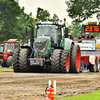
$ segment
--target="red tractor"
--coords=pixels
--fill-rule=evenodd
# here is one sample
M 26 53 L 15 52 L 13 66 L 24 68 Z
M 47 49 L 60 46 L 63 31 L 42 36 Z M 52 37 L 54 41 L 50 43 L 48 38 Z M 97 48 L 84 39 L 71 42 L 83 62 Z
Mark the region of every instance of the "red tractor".
M 0 60 L 2 67 L 10 67 L 11 66 L 12 58 L 13 53 L 15 49 L 20 47 L 20 41 L 17 41 L 17 39 L 10 39 L 6 41 L 4 41 L 3 51 L 0 51 Z
M 4 44 L 0 44 L 0 64 L 1 64 L 3 57 L 3 52 Z

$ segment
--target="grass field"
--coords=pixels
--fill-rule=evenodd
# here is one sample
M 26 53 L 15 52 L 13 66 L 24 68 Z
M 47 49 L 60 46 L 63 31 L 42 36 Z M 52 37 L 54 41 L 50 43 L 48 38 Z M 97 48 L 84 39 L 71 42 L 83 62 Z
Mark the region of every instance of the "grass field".
M 71 97 L 67 97 L 56 99 L 54 100 L 100 100 L 100 90 L 96 90 L 96 91 L 86 94 L 82 94 L 75 96 Z
M 13 69 L 0 66 L 0 71 L 13 71 Z

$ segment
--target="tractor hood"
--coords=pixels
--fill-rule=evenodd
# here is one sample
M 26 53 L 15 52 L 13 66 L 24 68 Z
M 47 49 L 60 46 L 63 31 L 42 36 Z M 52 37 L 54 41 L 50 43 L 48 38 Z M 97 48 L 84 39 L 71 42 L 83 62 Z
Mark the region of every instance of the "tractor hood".
M 48 39 L 44 38 L 37 38 L 36 40 L 35 38 L 35 43 L 37 43 L 41 44 L 42 42 L 42 44 L 48 41 Z
M 47 52 L 47 48 L 50 38 L 51 37 L 46 37 L 48 36 L 44 37 L 40 37 L 35 39 L 34 44 L 35 51 L 37 51 L 44 52 L 45 48 Z

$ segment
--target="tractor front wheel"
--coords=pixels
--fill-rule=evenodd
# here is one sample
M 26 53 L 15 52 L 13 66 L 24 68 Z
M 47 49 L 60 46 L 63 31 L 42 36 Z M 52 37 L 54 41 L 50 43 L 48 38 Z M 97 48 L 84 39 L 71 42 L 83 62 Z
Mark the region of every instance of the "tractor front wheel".
M 61 53 L 62 50 L 60 49 L 55 49 L 52 54 L 51 59 L 51 67 L 50 72 L 60 72 L 60 65 Z
M 12 56 L 9 56 L 7 59 L 7 67 L 10 67 L 11 65 L 12 60 Z
M 15 48 L 12 58 L 12 65 L 14 72 L 19 72 L 19 55 L 20 49 L 18 47 L 16 50 Z
M 30 54 L 30 50 L 27 48 L 25 49 L 21 49 L 19 56 L 19 68 L 20 72 L 29 72 L 30 70 L 30 64 L 28 60 L 28 58 Z
M 4 61 L 1 65 L 3 67 L 7 67 L 7 65 Z

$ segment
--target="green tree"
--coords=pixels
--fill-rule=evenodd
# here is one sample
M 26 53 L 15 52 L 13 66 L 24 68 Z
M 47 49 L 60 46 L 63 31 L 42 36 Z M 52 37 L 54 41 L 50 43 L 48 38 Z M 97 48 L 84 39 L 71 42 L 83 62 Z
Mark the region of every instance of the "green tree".
M 24 7 L 22 8 L 20 8 L 19 4 L 17 4 L 19 3 L 13 0 L 0 0 L 0 41 L 7 40 L 11 38 L 15 38 L 19 40 L 22 39 L 20 40 L 26 41 L 27 38 L 26 37 L 30 35 L 30 30 L 28 27 L 28 35 L 24 36 L 23 33 L 23 27 L 26 27 L 24 26 L 31 24 L 29 23 L 33 23 L 35 26 L 35 20 L 36 19 L 32 18 L 32 13 L 28 14 L 27 15 L 24 11 Z
M 49 19 L 49 20 L 54 22 L 54 21 L 58 20 L 58 21 L 62 22 L 62 20 L 60 20 L 58 16 L 56 16 L 58 15 L 54 13 L 53 16 L 54 17 Z
M 69 16 L 73 19 L 75 20 L 73 21 L 81 22 L 85 20 L 86 19 L 91 18 L 93 14 L 96 14 L 97 16 L 96 15 L 97 19 L 100 19 L 100 0 L 68 0 L 70 1 L 66 1 L 66 3 L 68 7 L 67 9 L 68 15 Z
M 18 16 L 18 20 L 16 24 L 16 25 L 13 30 L 13 33 L 18 40 L 28 41 L 27 40 L 26 36 L 27 37 L 31 38 L 30 37 L 31 28 L 27 27 L 28 34 L 27 35 L 23 35 L 23 28 L 26 26 L 31 24 L 31 22 L 34 26 L 36 22 L 34 18 L 32 18 L 32 14 L 30 13 L 31 14 L 27 14 L 23 12 L 24 13 L 20 14 L 19 18 Z
M 13 36 L 12 32 L 13 33 L 12 31 L 14 27 L 15 27 L 18 20 L 17 17 L 21 14 L 19 13 L 23 12 L 23 9 L 21 9 L 17 2 L 16 2 L 13 0 L 0 0 L 0 39 L 2 40 L 6 40 L 10 38 L 10 37 L 14 37 Z
M 44 21 L 52 21 L 53 22 L 57 20 L 61 22 L 63 21 L 61 20 L 60 20 L 58 16 L 56 16 L 58 15 L 54 13 L 52 18 L 50 18 L 50 14 L 49 11 L 43 9 L 39 7 L 37 9 L 37 15 L 36 16 L 39 20 Z
M 76 22 L 72 22 L 70 26 L 69 24 L 68 27 L 69 33 L 72 31 L 74 35 L 79 36 L 81 31 L 83 34 L 84 30 L 84 29 L 80 23 Z
M 42 21 L 47 21 L 50 17 L 50 13 L 46 10 L 43 9 L 39 7 L 37 9 L 37 13 L 36 17 Z

